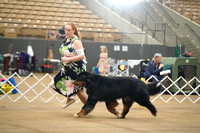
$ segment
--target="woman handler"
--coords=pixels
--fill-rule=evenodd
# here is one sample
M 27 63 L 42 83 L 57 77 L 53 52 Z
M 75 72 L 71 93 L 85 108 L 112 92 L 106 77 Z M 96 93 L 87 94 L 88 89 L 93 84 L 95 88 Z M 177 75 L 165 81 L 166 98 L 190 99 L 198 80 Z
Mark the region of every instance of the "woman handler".
M 84 48 L 81 41 L 79 40 L 79 36 L 77 28 L 74 23 L 70 22 L 72 23 L 67 23 L 67 25 L 65 27 L 66 38 L 65 39 L 59 50 L 62 56 L 61 59 L 62 64 L 62 68 L 57 74 L 54 78 L 54 84 L 52 88 L 57 92 L 67 98 L 67 102 L 63 105 L 63 108 L 65 108 L 75 102 L 74 96 L 76 93 L 84 105 L 85 104 L 87 99 L 87 94 L 81 89 L 74 88 L 73 82 L 77 77 L 78 74 L 84 71 L 85 71 L 85 66 L 84 61 L 83 61 L 85 57 Z

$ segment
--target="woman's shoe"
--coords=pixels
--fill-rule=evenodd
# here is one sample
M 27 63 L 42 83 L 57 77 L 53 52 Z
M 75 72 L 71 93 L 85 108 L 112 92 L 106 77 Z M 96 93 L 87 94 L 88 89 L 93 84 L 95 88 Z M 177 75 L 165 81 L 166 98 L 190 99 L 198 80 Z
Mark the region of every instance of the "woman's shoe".
M 68 99 L 68 101 L 61 107 L 64 108 L 65 108 L 69 106 L 75 102 L 75 99 Z

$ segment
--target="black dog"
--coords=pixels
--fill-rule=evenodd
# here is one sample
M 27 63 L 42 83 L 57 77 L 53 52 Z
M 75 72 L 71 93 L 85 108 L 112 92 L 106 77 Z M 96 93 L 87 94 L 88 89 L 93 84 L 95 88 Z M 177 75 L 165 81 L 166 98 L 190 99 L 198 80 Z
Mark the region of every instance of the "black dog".
M 157 111 L 150 101 L 149 98 L 150 95 L 154 95 L 160 92 L 162 87 L 162 83 L 158 82 L 155 82 L 150 84 L 146 84 L 142 81 L 138 79 L 131 77 L 106 77 L 94 74 L 87 72 L 83 72 L 78 75 L 78 76 L 75 82 L 74 83 L 76 87 L 81 87 L 85 86 L 86 87 L 86 91 L 88 95 L 88 99 L 86 103 L 82 108 L 80 112 L 74 115 L 76 117 L 81 117 L 86 115 L 93 110 L 95 106 L 98 101 L 105 101 L 107 109 L 119 118 L 125 118 L 125 117 L 133 103 L 134 102 L 136 102 L 141 105 L 144 106 L 149 109 L 153 116 L 156 116 Z M 119 114 L 119 113 L 115 108 L 118 104 L 119 103 L 115 100 L 118 99 L 122 98 L 123 105 L 123 109 L 121 114 Z

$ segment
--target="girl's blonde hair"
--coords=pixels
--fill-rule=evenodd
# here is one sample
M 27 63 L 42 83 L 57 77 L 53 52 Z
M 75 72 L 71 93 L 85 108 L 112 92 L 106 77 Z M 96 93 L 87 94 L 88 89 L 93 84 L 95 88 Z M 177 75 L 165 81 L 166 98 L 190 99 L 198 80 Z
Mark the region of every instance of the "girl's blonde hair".
M 77 27 L 74 22 L 69 22 L 65 25 L 69 25 L 73 28 L 71 29 L 75 31 L 74 35 L 75 34 L 78 38 L 80 37 L 79 34 Z
M 101 48 L 103 53 L 107 53 L 107 47 L 105 46 L 100 46 L 100 48 Z

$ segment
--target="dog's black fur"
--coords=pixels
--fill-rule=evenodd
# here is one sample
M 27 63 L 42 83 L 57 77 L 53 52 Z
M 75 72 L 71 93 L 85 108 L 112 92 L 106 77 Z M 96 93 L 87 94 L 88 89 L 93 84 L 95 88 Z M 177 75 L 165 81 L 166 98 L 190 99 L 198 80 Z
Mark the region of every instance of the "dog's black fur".
M 125 118 L 125 117 L 133 103 L 134 102 L 136 102 L 141 105 L 149 109 L 152 114 L 152 115 L 156 116 L 157 111 L 155 107 L 152 104 L 149 99 L 150 95 L 154 95 L 160 92 L 161 90 L 162 85 L 160 82 L 156 82 L 148 84 L 146 84 L 142 81 L 138 79 L 131 77 L 106 77 L 94 74 L 87 72 L 83 72 L 78 75 L 78 76 L 75 82 L 73 83 L 78 87 L 85 86 L 87 94 L 88 94 L 88 99 L 85 105 L 84 105 L 79 113 L 75 114 L 75 117 L 81 117 L 86 115 L 93 110 L 95 106 L 98 101 L 105 101 L 108 110 L 119 118 Z M 115 108 L 118 104 L 117 99 L 120 99 L 118 98 L 122 98 L 123 105 L 124 105 L 122 113 L 120 115 L 119 113 Z

